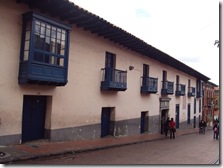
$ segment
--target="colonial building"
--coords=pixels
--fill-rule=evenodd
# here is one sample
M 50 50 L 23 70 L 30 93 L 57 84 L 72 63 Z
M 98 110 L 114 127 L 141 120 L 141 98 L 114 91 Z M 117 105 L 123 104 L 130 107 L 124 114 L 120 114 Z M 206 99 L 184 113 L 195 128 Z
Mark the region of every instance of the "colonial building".
M 1 34 L 0 49 L 2 61 L 0 63 L 0 93 L 0 115 L 1 121 L 0 130 L 0 144 L 17 144 L 40 139 L 47 139 L 51 141 L 59 141 L 100 138 L 110 135 L 115 136 L 128 136 L 146 133 L 150 134 L 162 132 L 162 123 L 168 116 L 176 121 L 177 129 L 194 128 L 198 126 L 198 121 L 202 114 L 202 94 L 203 82 L 207 82 L 209 78 L 163 52 L 122 29 L 85 10 L 66 0 L 2 0 L 0 6 Z
M 202 118 L 205 122 L 206 120 L 207 125 L 212 126 L 213 122 L 217 117 L 218 120 L 218 116 L 214 113 L 217 113 L 218 108 L 219 110 L 219 105 L 218 100 L 219 94 L 217 95 L 216 89 L 217 85 L 209 81 L 203 85 L 203 90 L 204 94 L 203 95 L 203 99 L 202 116 L 203 116 Z
M 220 98 L 219 95 L 220 97 L 219 87 L 217 86 L 215 87 L 214 88 L 214 102 L 213 100 L 214 106 L 214 120 L 218 119 L 219 121 L 220 117 L 220 113 L 219 108 L 220 110 L 220 106 L 219 102 Z

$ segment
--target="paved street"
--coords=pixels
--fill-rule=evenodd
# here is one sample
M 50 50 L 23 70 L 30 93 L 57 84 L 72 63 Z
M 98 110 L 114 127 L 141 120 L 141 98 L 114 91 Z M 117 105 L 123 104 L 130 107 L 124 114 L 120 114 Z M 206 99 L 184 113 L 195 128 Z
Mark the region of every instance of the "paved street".
M 88 165 L 101 164 L 105 165 L 122 164 L 182 164 L 212 164 L 216 162 L 219 156 L 219 140 L 214 140 L 213 137 L 212 131 L 207 131 L 206 134 L 192 134 L 176 137 L 176 139 L 167 139 L 148 142 L 131 145 L 122 146 L 82 153 L 76 154 L 59 156 L 51 158 L 37 160 L 33 160 L 21 162 L 17 163 L 24 164 L 65 164 Z

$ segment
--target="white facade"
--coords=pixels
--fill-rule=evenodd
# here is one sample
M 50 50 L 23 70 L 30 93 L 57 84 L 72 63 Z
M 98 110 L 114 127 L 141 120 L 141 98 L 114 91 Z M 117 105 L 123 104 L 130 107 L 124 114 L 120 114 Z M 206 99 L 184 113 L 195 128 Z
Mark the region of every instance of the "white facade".
M 19 61 L 22 29 L 22 14 L 31 10 L 38 11 L 35 9 L 29 9 L 26 4 L 19 4 L 14 1 L 2 1 L 0 7 L 0 16 L 1 24 L 0 29 L 1 35 L 0 50 L 2 61 L 0 61 L 0 90 L 1 94 L 0 99 L 0 115 L 1 121 L 0 130 L 0 139 L 3 144 L 10 144 L 22 142 L 22 135 L 24 95 L 37 96 L 47 96 L 45 123 L 45 129 L 49 133 L 44 137 L 54 141 L 88 138 L 100 138 L 101 130 L 101 116 L 103 107 L 112 107 L 111 121 L 120 121 L 121 125 L 116 125 L 113 129 L 114 135 L 123 136 L 128 136 L 131 128 L 135 129 L 133 134 L 140 133 L 140 120 L 141 112 L 146 112 L 149 119 L 148 133 L 153 133 L 160 132 L 161 113 L 160 102 L 160 98 L 170 98 L 168 111 L 169 116 L 175 118 L 176 103 L 180 106 L 179 128 L 193 128 L 193 121 L 186 125 L 188 114 L 188 104 L 191 104 L 190 119 L 198 118 L 201 114 L 199 110 L 199 102 L 200 98 L 190 97 L 187 96 L 188 88 L 188 80 L 190 80 L 192 87 L 196 87 L 197 78 L 186 73 L 130 50 L 118 44 L 91 33 L 73 25 L 70 34 L 69 65 L 68 68 L 68 83 L 64 86 L 59 87 L 55 86 L 48 86 L 33 84 L 28 84 L 22 85 L 18 84 Z M 107 51 L 116 55 L 116 69 L 127 70 L 127 91 L 101 91 L 100 88 L 102 77 L 102 70 L 105 66 L 105 54 Z M 163 97 L 161 94 L 163 71 L 167 71 L 167 80 L 174 82 L 175 89 L 176 76 L 180 76 L 180 83 L 186 85 L 186 92 L 185 96 L 176 97 L 174 88 L 174 94 Z M 140 94 L 141 78 L 143 74 L 143 64 L 149 65 L 149 74 L 151 77 L 158 78 L 158 92 L 154 94 Z M 194 114 L 194 100 L 196 100 L 196 114 Z M 134 127 L 127 121 L 134 120 Z M 90 136 L 84 134 L 86 127 Z M 129 70 L 129 66 L 134 66 L 134 70 Z

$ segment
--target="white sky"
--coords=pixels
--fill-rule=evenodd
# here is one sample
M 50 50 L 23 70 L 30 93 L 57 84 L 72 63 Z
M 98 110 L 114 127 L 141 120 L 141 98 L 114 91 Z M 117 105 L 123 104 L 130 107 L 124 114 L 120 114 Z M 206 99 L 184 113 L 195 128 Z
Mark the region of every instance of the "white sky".
M 201 73 L 210 78 L 213 83 L 219 85 L 219 49 L 214 44 L 215 40 L 219 40 L 219 1 L 215 0 L 70 0 L 79 6 L 121 28 L 139 38 L 158 49 L 166 53 L 184 63 Z

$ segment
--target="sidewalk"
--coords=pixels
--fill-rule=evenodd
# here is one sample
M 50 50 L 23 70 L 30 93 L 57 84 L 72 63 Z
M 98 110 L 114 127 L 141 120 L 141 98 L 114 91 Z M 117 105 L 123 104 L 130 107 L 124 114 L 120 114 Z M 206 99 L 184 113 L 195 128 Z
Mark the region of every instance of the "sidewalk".
M 22 144 L 21 145 L 5 146 L 0 147 L 0 151 L 4 153 L 5 155 L 4 156 L 0 156 L 0 164 L 5 164 L 16 161 L 24 160 L 41 158 L 45 157 L 54 156 L 65 154 L 71 154 L 81 152 L 106 148 L 125 145 L 146 142 L 155 140 L 159 140 L 166 139 L 165 136 L 159 133 L 155 133 L 157 134 L 141 134 L 136 136 L 116 137 L 111 136 L 99 139 L 89 140 L 65 141 L 67 142 L 43 142 L 39 141 Z M 178 136 L 186 135 L 187 134 L 198 133 L 198 128 L 194 128 L 196 129 L 177 130 L 176 134 L 176 138 Z

